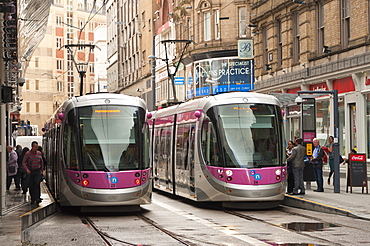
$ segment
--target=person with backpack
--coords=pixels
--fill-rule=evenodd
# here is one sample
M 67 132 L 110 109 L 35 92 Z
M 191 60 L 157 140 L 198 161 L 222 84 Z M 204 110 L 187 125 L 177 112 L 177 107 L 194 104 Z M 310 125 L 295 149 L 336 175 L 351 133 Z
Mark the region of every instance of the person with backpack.
M 19 177 L 18 179 L 17 173 L 18 165 L 17 161 L 18 157 L 17 153 L 14 151 L 12 146 L 7 146 L 8 158 L 7 162 L 6 163 L 6 169 L 7 173 L 6 182 L 6 190 L 9 191 L 13 178 L 14 180 L 15 186 L 16 186 L 15 190 L 20 190 Z

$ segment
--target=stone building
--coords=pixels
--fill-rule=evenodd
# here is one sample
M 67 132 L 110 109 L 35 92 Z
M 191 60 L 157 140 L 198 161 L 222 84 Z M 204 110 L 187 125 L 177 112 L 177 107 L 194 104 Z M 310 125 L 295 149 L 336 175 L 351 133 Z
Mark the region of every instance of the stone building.
M 222 91 L 239 90 L 247 91 L 253 88 L 253 60 L 239 61 L 237 49 L 239 40 L 250 40 L 252 34 L 251 29 L 248 25 L 250 18 L 250 1 L 209 1 L 188 1 L 168 0 L 146 1 L 137 2 L 128 0 L 122 2 L 123 6 L 133 4 L 133 9 L 123 7 L 124 20 L 118 15 L 118 23 L 124 22 L 124 26 L 119 27 L 118 36 L 123 34 L 121 39 L 125 48 L 121 51 L 123 60 L 119 59 L 118 64 L 122 64 L 123 74 L 119 81 L 122 94 L 139 95 L 148 101 L 148 105 L 163 106 Z M 153 67 L 155 71 L 151 80 L 155 80 L 155 87 L 147 76 L 150 75 L 148 68 Z M 230 69 L 240 72 L 240 74 L 229 76 Z M 153 86 L 155 91 L 155 103 L 152 96 Z M 135 21 L 141 24 L 139 26 L 134 24 Z M 126 11 L 137 11 L 132 13 Z
M 80 78 L 72 58 L 65 46 L 72 44 L 81 44 L 94 45 L 94 29 L 99 25 L 105 25 L 106 21 L 105 12 L 105 6 L 102 1 L 97 1 L 95 5 L 91 2 L 80 2 L 69 0 L 58 0 L 53 2 L 50 10 L 47 29 L 46 28 L 45 36 L 34 52 L 32 56 L 27 62 L 27 69 L 24 75 L 25 79 L 25 83 L 21 90 L 20 97 L 22 100 L 21 120 L 30 121 L 32 125 L 38 125 L 38 133 L 33 134 L 42 134 L 42 129 L 46 121 L 53 113 L 67 98 L 80 95 Z M 94 60 L 94 51 L 92 51 L 84 80 L 83 93 L 94 92 Z M 81 47 L 74 50 L 73 56 L 78 63 L 83 62 L 88 60 L 89 50 Z M 91 13 L 97 12 L 92 19 Z
M 355 148 L 360 152 L 370 154 L 370 138 L 369 134 L 370 116 L 370 82 L 368 78 L 370 57 L 369 47 L 369 1 L 365 0 L 356 1 L 344 0 L 309 0 L 305 1 L 265 0 L 253 0 L 251 6 L 252 16 L 251 23 L 256 26 L 254 30 L 255 66 L 255 91 L 265 93 L 277 93 L 279 98 L 289 98 L 289 94 L 296 96 L 298 91 L 328 91 L 337 90 L 339 95 L 338 105 L 339 117 L 339 141 L 341 154 L 346 156 L 351 148 Z M 320 94 L 316 99 L 316 135 L 320 137 L 323 143 L 329 135 L 334 135 L 333 120 L 334 105 L 332 96 Z M 299 118 L 294 113 L 297 109 L 292 100 L 286 104 L 287 130 L 287 140 L 296 135 L 300 123 Z

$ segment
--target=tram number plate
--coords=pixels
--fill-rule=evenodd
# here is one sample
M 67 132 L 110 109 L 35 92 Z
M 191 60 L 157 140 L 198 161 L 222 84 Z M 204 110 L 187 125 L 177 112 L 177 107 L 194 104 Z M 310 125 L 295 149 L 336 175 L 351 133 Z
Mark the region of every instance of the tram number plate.
M 261 192 L 252 192 L 252 195 L 256 197 L 260 197 L 261 196 Z
M 114 184 L 110 184 L 111 189 L 112 188 L 116 188 L 116 185 Z
M 108 196 L 107 198 L 109 199 L 107 200 L 114 201 L 118 199 L 118 196 Z

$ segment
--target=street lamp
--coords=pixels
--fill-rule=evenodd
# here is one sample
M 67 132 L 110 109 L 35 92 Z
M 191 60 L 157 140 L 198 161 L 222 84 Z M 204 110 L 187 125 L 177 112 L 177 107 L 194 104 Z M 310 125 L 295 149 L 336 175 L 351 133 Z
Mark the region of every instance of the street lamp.
M 301 101 L 297 100 L 300 96 L 302 94 L 329 94 L 333 95 L 333 99 L 334 105 L 333 104 L 334 118 L 334 141 L 333 145 L 334 157 L 334 193 L 340 193 L 340 172 L 339 165 L 340 161 L 339 142 L 339 122 L 338 101 L 338 90 L 334 89 L 336 90 L 326 91 L 298 91 L 297 93 L 298 95 L 296 102 Z
M 70 44 L 68 45 L 64 45 L 64 47 L 68 49 L 70 53 L 74 64 L 80 77 L 80 96 L 83 96 L 83 79 L 86 75 L 87 68 L 90 60 L 90 56 L 92 52 L 92 50 L 96 47 L 95 45 L 87 44 Z M 80 59 L 76 60 L 74 57 L 72 48 L 89 48 L 89 54 L 88 52 L 87 60 L 85 61 L 80 62 Z M 85 55 L 84 51 L 83 54 Z

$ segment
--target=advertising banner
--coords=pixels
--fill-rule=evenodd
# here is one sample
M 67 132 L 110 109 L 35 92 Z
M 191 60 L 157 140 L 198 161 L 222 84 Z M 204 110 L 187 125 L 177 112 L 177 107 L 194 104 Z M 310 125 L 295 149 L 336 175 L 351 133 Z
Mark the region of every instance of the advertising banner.
M 187 96 L 192 94 L 196 97 L 227 92 L 234 91 L 249 91 L 254 89 L 254 79 L 253 60 L 240 60 L 236 58 L 217 58 L 215 59 L 209 59 L 195 62 L 194 75 L 194 79 L 192 79 L 191 93 L 187 91 Z M 188 90 L 190 89 L 188 85 Z

